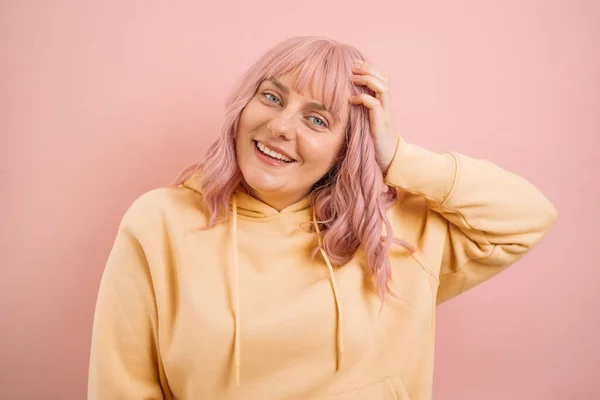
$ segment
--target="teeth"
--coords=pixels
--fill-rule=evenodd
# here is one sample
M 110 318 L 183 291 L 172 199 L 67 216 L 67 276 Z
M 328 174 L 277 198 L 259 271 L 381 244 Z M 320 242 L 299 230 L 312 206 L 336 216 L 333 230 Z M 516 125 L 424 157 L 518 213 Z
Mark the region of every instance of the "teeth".
M 257 142 L 257 146 L 258 148 L 261 152 L 274 158 L 276 158 L 286 162 L 291 162 L 294 160 L 292 159 L 274 151 L 274 150 L 270 149 L 263 144 L 259 142 Z

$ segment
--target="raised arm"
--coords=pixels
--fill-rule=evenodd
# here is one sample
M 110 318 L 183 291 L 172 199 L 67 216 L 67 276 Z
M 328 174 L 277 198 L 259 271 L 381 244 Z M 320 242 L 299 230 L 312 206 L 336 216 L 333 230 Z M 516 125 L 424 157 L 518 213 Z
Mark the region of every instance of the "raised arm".
M 505 170 L 490 162 L 471 158 L 461 154 L 451 153 L 438 154 L 400 140 L 386 177 L 388 183 L 401 189 L 425 197 L 431 209 L 440 214 L 448 221 L 446 240 L 440 274 L 440 285 L 438 291 L 438 304 L 465 291 L 497 274 L 518 260 L 544 237 L 557 218 L 556 210 L 546 197 L 534 186 L 523 178 Z

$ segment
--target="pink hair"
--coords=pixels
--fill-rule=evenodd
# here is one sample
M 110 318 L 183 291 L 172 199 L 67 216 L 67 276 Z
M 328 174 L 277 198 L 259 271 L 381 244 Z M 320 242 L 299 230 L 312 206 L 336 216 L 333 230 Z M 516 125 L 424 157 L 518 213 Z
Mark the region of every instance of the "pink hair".
M 353 47 L 326 38 L 310 36 L 291 38 L 280 43 L 265 53 L 241 78 L 234 87 L 226 103 L 226 111 L 220 136 L 210 148 L 204 160 L 185 169 L 176 181 L 178 185 L 200 170 L 199 180 L 209 216 L 208 228 L 229 219 L 229 200 L 242 181 L 242 175 L 237 163 L 235 148 L 235 138 L 241 112 L 254 95 L 263 80 L 280 76 L 289 72 L 295 73 L 296 80 L 294 90 L 303 94 L 307 88 L 331 111 L 336 122 L 340 121 L 343 110 L 349 105 L 348 96 L 363 92 L 375 95 L 367 87 L 354 85 L 350 80 L 352 63 L 357 59 L 365 60 L 363 54 Z M 320 225 L 324 249 L 333 265 L 341 266 L 350 261 L 360 245 L 364 247 L 368 267 L 374 278 L 381 297 L 390 292 L 391 269 L 387 253 L 393 242 L 399 243 L 412 253 L 412 247 L 404 241 L 394 239 L 392 229 L 384 211 L 397 201 L 397 190 L 385 184 L 377 159 L 369 123 L 368 110 L 363 106 L 350 106 L 345 145 L 337 163 L 330 172 L 314 185 L 310 199 Z M 382 226 L 385 226 L 386 236 L 382 238 Z

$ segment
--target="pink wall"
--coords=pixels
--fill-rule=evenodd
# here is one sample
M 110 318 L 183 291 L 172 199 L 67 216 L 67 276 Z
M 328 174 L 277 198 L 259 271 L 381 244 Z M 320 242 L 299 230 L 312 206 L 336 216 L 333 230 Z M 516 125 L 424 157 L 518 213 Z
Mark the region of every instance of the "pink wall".
M 597 255 L 600 215 L 597 171 L 600 146 L 600 1 L 458 1 L 437 3 L 393 0 L 361 2 L 308 0 L 302 2 L 238 1 L 235 6 L 228 2 L 113 0 L 100 2 L 7 0 L 0 2 L 0 188 L 2 278 L 0 282 L 0 399 L 84 399 L 92 317 L 98 283 L 122 213 L 137 195 L 172 178 L 182 166 L 200 157 L 217 132 L 224 96 L 235 78 L 267 47 L 285 37 L 298 34 L 322 34 L 353 43 L 367 52 L 392 79 L 398 125 L 406 139 L 435 150 L 452 149 L 492 160 L 527 177 L 546 193 L 559 209 L 559 222 L 541 245 L 511 270 L 439 309 L 435 399 L 600 399 L 597 372 L 600 367 L 599 266 Z

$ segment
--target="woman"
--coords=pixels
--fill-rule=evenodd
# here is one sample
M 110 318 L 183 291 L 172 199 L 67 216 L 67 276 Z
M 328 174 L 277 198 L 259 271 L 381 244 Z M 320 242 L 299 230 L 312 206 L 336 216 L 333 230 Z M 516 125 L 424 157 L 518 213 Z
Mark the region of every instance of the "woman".
M 94 324 L 89 383 L 89 399 L 429 399 L 432 387 L 435 306 L 494 276 L 515 262 L 543 238 L 557 217 L 554 207 L 536 188 L 523 179 L 488 162 L 453 153 L 437 154 L 405 142 L 396 132 L 391 112 L 388 79 L 352 47 L 316 36 L 287 39 L 267 52 L 241 79 L 228 102 L 222 134 L 203 162 L 188 169 L 174 187 L 154 190 L 140 197 L 125 214 L 101 282 Z

